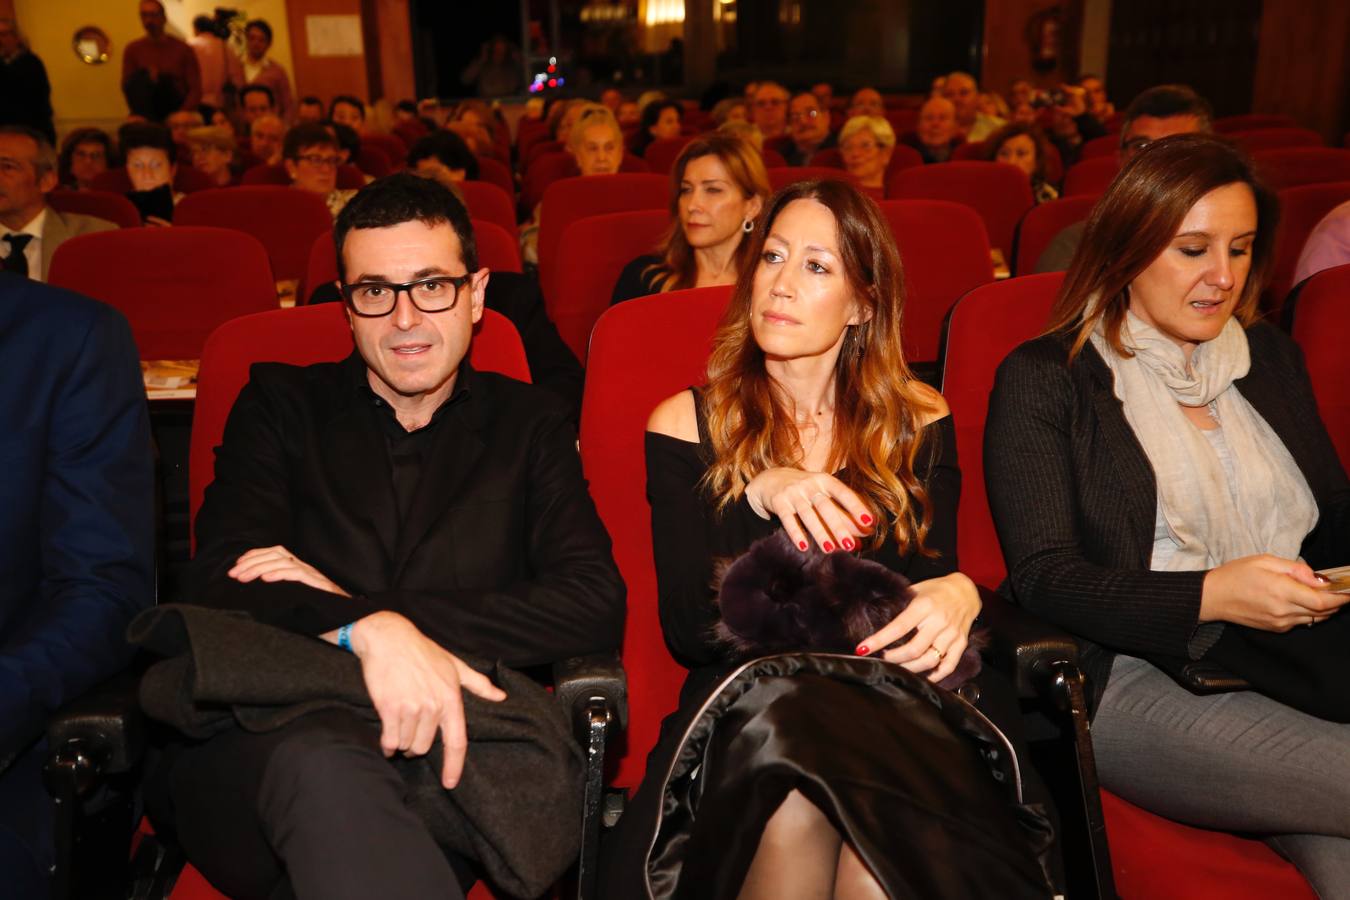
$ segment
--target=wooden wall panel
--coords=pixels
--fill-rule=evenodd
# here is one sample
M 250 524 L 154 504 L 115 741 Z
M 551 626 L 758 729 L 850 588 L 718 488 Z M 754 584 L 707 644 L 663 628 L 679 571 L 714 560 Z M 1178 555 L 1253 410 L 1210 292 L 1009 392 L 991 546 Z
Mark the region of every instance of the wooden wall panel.
M 360 56 L 345 57 L 323 57 L 311 55 L 306 26 L 306 17 L 313 15 L 361 15 L 361 0 L 288 0 L 287 9 L 291 35 L 294 70 L 292 74 L 297 97 L 312 94 L 326 101 L 338 94 L 350 94 L 368 100 L 369 88 L 364 58 Z M 362 21 L 363 40 L 370 41 L 369 26 Z
M 1077 74 L 1079 51 L 1079 33 L 1082 14 L 1082 0 L 987 0 L 985 7 L 983 66 L 980 80 L 981 88 L 1006 95 L 1015 80 L 1026 79 L 1041 87 L 1052 87 Z M 1031 51 L 1027 36 L 1028 23 L 1034 15 L 1057 8 L 1060 12 L 1062 24 L 1059 34 L 1058 67 L 1051 71 L 1039 72 L 1033 69 Z
M 1294 116 L 1300 123 L 1321 133 L 1330 144 L 1337 147 L 1350 127 L 1350 4 L 1343 0 L 1264 0 L 1252 106 L 1255 112 L 1284 113 Z

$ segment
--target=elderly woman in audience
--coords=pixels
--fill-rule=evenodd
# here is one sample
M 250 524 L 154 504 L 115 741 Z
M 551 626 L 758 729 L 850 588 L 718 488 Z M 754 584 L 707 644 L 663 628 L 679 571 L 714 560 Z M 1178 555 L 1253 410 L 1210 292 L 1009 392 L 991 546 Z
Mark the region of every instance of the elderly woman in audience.
M 1048 897 L 1052 892 L 1006 797 L 995 800 L 995 780 L 946 750 L 946 728 L 906 727 L 907 710 L 886 687 L 897 681 L 921 689 L 909 672 L 939 682 L 954 670 L 982 604 L 973 582 L 956 570 L 955 521 L 959 482 L 954 433 L 946 402 L 908 370 L 900 343 L 904 282 L 898 251 L 877 206 L 844 181 L 806 181 L 790 185 L 771 199 L 716 335 L 704 385 L 680 392 L 657 405 L 647 424 L 646 459 L 661 622 L 669 648 L 689 670 L 678 710 L 666 720 L 642 785 L 606 849 L 605 896 L 646 898 L 657 883 L 665 896 L 761 898 Z M 734 559 L 781 528 L 792 560 L 857 554 L 907 578 L 917 598 L 907 611 L 862 640 L 854 656 L 793 655 L 803 668 L 777 667 L 769 694 L 741 693 L 729 708 L 723 687 L 738 682 L 740 657 L 718 637 L 717 561 Z M 1010 718 L 1017 718 L 1011 687 L 981 674 L 981 706 L 1001 696 Z M 670 777 L 675 759 L 705 758 L 695 791 Z M 949 791 L 953 781 L 992 799 L 976 813 Z M 706 704 L 718 708 L 713 720 L 700 715 Z M 931 764 L 905 764 L 929 755 Z
M 764 138 L 758 127 L 748 121 L 730 120 L 717 127 L 716 133 L 733 137 L 746 141 L 759 153 L 764 154 Z M 767 159 L 764 164 L 768 164 Z
M 1301 353 L 1288 336 L 1260 319 L 1259 298 L 1272 264 L 1278 203 L 1239 150 L 1207 135 L 1163 137 L 1130 159 L 1094 209 L 1058 297 L 1047 334 L 1017 348 L 1000 366 L 990 401 L 984 452 L 989 500 L 1008 568 L 1007 589 L 1016 601 L 1076 634 L 1082 649 L 1097 766 L 1103 785 L 1134 804 L 1191 825 L 1264 835 L 1304 873 L 1320 897 L 1350 897 L 1350 727 L 1318 716 L 1341 686 L 1298 688 L 1320 664 L 1345 657 L 1343 593 L 1336 593 L 1313 569 L 1350 563 L 1350 487 L 1312 396 Z M 1254 689 L 1216 694 L 1191 693 L 1182 668 L 1192 660 L 1207 660 L 1251 681 Z
M 725 98 L 717 103 L 712 109 L 710 115 L 715 126 L 720 126 L 728 122 L 738 121 L 749 122 L 748 108 L 746 103 L 742 98 L 734 96 Z
M 641 256 L 629 263 L 620 276 L 612 294 L 612 303 L 671 290 L 734 283 L 748 261 L 751 241 L 747 239 L 770 192 L 766 171 L 758 152 L 744 140 L 715 133 L 698 138 L 684 148 L 672 169 L 671 213 L 674 220 L 658 254 Z
M 287 133 L 283 148 L 283 162 L 293 187 L 316 194 L 323 198 L 334 218 L 355 193 L 355 189 L 338 189 L 337 174 L 342 159 L 337 141 L 329 129 L 321 125 L 304 124 L 295 126 Z
M 116 154 L 112 138 L 102 129 L 91 127 L 83 127 L 72 130 L 62 143 L 59 158 L 60 181 L 63 186 L 78 190 L 89 190 L 96 177 L 116 164 Z
M 1027 174 L 1036 203 L 1042 203 L 1059 198 L 1058 190 L 1047 180 L 1047 155 L 1049 151 L 1049 144 L 1043 132 L 1033 126 L 1018 124 L 1010 124 L 1001 128 L 985 141 L 990 159 L 1015 166 Z
M 650 103 L 643 109 L 640 125 L 631 147 L 633 154 L 643 156 L 648 146 L 655 141 L 677 138 L 681 133 L 682 106 L 677 100 L 658 100 Z
M 574 121 L 568 128 L 567 150 L 575 159 L 579 174 L 584 176 L 617 174 L 620 170 L 625 152 L 622 132 L 612 113 L 601 104 L 578 100 L 568 111 Z M 537 242 L 542 203 L 536 205 L 531 221 L 521 228 L 522 260 L 532 263 L 538 263 Z
M 885 118 L 874 116 L 855 116 L 847 121 L 840 132 L 839 147 L 846 169 L 857 178 L 859 185 L 878 200 L 884 188 L 887 168 L 894 152 L 896 138 L 893 128 Z
M 459 135 L 469 146 L 474 154 L 485 156 L 495 155 L 494 128 L 494 118 L 488 105 L 480 100 L 473 99 L 463 101 L 455 107 L 444 128 Z
M 129 123 L 119 128 L 118 141 L 127 174 L 133 189 L 127 195 L 137 207 L 146 225 L 167 226 L 172 218 L 173 208 L 184 195 L 174 189 L 173 182 L 177 173 L 176 148 L 168 129 L 161 125 L 146 123 Z
M 239 184 L 239 177 L 232 167 L 236 148 L 234 134 L 231 129 L 209 126 L 191 129 L 187 134 L 187 141 L 191 154 L 193 167 L 207 176 L 216 187 L 224 187 Z

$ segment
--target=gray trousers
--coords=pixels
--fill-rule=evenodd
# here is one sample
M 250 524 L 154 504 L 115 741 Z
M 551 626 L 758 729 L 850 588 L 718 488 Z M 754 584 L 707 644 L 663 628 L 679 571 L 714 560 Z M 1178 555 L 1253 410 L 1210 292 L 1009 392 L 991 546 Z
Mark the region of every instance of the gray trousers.
M 1191 694 L 1158 669 L 1143 660 L 1119 655 L 1092 725 L 1094 747 L 1102 785 L 1131 803 L 1171 819 L 1200 827 L 1267 835 L 1267 842 L 1294 863 L 1323 900 L 1350 898 L 1350 725 L 1332 723 L 1304 714 L 1252 691 L 1202 697 Z

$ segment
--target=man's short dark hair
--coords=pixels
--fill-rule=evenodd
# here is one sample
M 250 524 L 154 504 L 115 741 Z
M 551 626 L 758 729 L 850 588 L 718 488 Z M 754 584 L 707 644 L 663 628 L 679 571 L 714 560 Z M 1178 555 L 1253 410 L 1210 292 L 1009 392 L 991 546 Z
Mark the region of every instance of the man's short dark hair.
M 411 113 L 415 115 L 418 110 L 417 104 L 413 101 L 404 99 L 395 104 L 395 109 L 399 111 Z
M 165 126 L 153 123 L 127 123 L 118 128 L 118 145 L 120 154 L 124 159 L 133 149 L 144 148 L 159 149 L 165 153 L 171 163 L 175 161 L 177 152 L 171 133 Z
M 245 31 L 256 28 L 262 32 L 265 36 L 269 47 L 273 41 L 273 32 L 269 23 L 265 20 L 259 18 L 250 20 L 245 24 Z
M 240 90 L 239 95 L 241 106 L 249 93 L 261 93 L 265 95 L 270 108 L 275 108 L 275 94 L 269 86 L 255 83 L 247 85 Z
M 1152 87 L 1137 95 L 1126 109 L 1121 129 L 1122 140 L 1134 119 L 1144 116 L 1163 118 L 1187 115 L 1195 116 L 1199 122 L 1199 131 L 1207 133 L 1211 130 L 1212 108 L 1209 103 L 1189 86 L 1178 84 L 1170 84 Z
M 334 228 L 334 238 L 339 276 L 344 282 L 346 278 L 343 250 L 346 236 L 351 230 L 385 228 L 411 221 L 418 221 L 429 226 L 447 223 L 454 229 L 462 247 L 462 260 L 469 273 L 477 271 L 478 265 L 474 235 L 468 211 L 452 191 L 436 182 L 410 173 L 402 172 L 377 179 L 359 190 L 347 203 L 337 217 Z
M 354 162 L 359 154 L 361 147 L 361 138 L 357 131 L 350 126 L 328 120 L 320 123 L 334 135 L 338 148 L 347 151 L 350 160 Z
M 449 169 L 463 169 L 469 180 L 476 180 L 479 176 L 479 168 L 478 159 L 461 136 L 449 130 L 441 130 L 427 135 L 417 140 L 410 150 L 407 159 L 407 166 L 411 169 L 415 169 L 419 161 L 426 158 L 436 158 Z
M 352 95 L 338 95 L 333 98 L 329 108 L 329 118 L 331 119 L 338 104 L 345 104 L 353 106 L 358 110 L 363 121 L 364 121 L 366 112 L 364 102 Z
M 50 171 L 57 171 L 58 165 L 58 156 L 52 144 L 45 134 L 29 126 L 16 124 L 0 125 L 0 134 L 16 135 L 28 138 L 35 142 L 36 148 L 34 163 L 36 178 L 40 179 L 45 174 Z
M 322 108 L 323 104 L 321 99 L 314 95 L 307 95 L 300 98 L 297 105 L 316 105 Z
M 195 16 L 192 21 L 193 28 L 195 33 L 215 33 L 215 22 L 211 17 L 203 14 Z
M 294 126 L 286 133 L 283 144 L 283 157 L 296 162 L 303 151 L 313 147 L 320 146 L 329 147 L 336 151 L 340 148 L 338 142 L 328 130 L 321 125 L 314 123 L 305 123 Z

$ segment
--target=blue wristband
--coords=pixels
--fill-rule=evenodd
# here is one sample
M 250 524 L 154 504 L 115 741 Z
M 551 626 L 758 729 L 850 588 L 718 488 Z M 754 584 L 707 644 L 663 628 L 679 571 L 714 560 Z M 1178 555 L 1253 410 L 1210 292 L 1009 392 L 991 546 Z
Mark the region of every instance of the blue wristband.
M 350 641 L 353 623 L 349 623 L 342 626 L 338 629 L 337 643 L 340 648 L 349 652 L 354 652 Z

